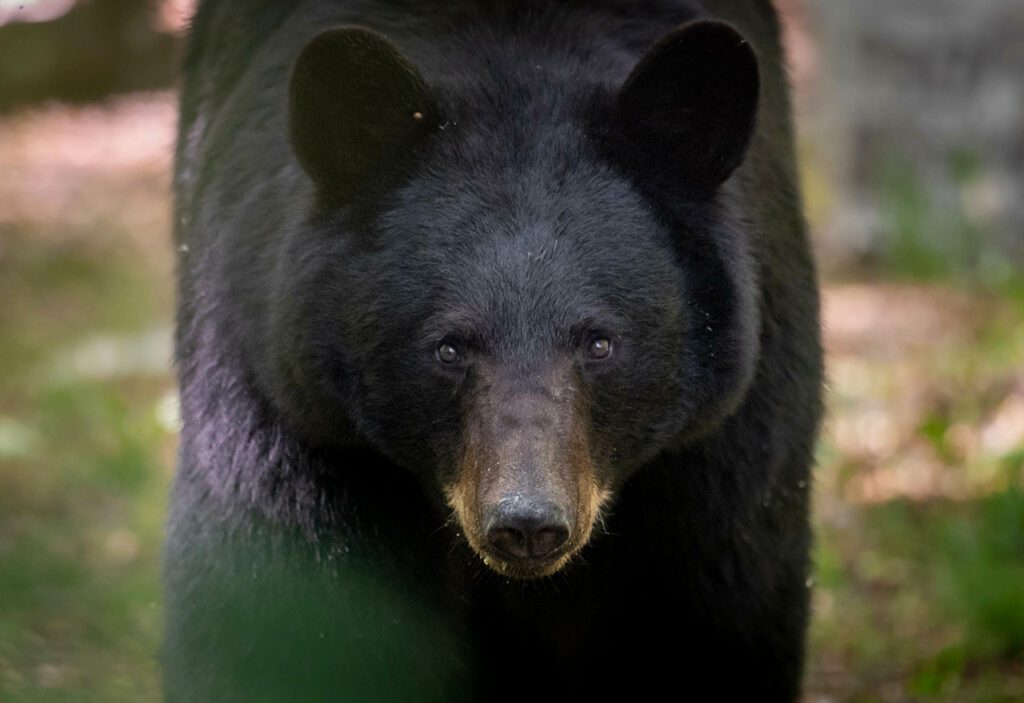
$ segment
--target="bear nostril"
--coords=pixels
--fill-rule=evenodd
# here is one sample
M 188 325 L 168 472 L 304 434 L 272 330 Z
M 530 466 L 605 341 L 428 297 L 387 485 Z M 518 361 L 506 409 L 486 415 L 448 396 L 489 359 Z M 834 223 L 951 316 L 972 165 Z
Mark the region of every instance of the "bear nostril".
M 563 512 L 553 505 L 545 503 L 537 504 L 519 499 L 501 501 L 492 511 L 487 521 L 486 539 L 493 550 L 501 555 L 518 560 L 537 559 L 551 556 L 568 541 L 569 528 L 561 516 Z
M 549 555 L 556 551 L 567 541 L 569 533 L 567 528 L 562 526 L 543 528 L 531 536 L 529 540 L 529 548 L 530 556 L 535 557 L 544 557 Z
M 517 559 L 525 559 L 529 557 L 530 553 L 527 536 L 519 530 L 507 527 L 497 527 L 488 531 L 487 537 L 489 542 L 494 549 L 503 555 Z

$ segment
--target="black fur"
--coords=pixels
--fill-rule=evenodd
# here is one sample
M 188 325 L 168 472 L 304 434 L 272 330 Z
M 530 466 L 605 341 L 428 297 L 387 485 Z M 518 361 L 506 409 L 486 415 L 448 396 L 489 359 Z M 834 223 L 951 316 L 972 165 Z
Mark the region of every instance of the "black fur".
M 821 368 L 817 292 L 797 195 L 789 105 L 775 12 L 767 0 L 378 0 L 209 0 L 198 7 L 186 60 L 176 172 L 179 301 L 177 349 L 184 426 L 166 550 L 167 639 L 164 657 L 167 701 L 502 700 L 643 700 L 667 688 L 680 700 L 797 700 L 808 609 L 808 482 L 820 406 Z M 439 339 L 453 338 L 483 362 L 513 370 L 528 382 L 597 330 L 613 339 L 616 354 L 599 368 L 580 365 L 575 378 L 588 395 L 595 463 L 614 495 L 602 528 L 566 568 L 548 579 L 512 582 L 490 571 L 466 545 L 440 494 L 455 465 L 473 373 L 441 368 L 433 354 Z

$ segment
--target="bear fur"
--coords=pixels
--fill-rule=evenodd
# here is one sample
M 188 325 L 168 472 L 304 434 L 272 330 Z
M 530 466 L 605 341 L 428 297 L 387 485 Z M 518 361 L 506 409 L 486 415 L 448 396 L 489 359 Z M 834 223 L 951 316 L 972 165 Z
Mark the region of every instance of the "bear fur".
M 281 701 L 646 700 L 796 701 L 799 697 L 809 599 L 809 473 L 821 409 L 822 361 L 816 279 L 802 217 L 778 15 L 768 0 L 208 0 L 196 10 L 185 61 L 175 179 L 179 289 L 176 347 L 183 427 L 165 554 L 166 639 L 163 656 L 166 701 Z M 532 538 L 498 519 L 525 520 L 521 502 L 544 513 Z

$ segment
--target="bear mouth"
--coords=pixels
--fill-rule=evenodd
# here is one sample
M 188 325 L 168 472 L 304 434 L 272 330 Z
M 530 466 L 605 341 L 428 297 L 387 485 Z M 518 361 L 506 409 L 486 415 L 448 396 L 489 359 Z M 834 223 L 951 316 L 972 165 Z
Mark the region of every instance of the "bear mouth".
M 568 564 L 577 550 L 566 551 L 558 555 L 546 558 L 523 560 L 515 560 L 489 552 L 481 552 L 474 549 L 479 554 L 485 565 L 498 574 L 504 577 L 521 580 L 533 580 L 551 576 L 560 571 Z

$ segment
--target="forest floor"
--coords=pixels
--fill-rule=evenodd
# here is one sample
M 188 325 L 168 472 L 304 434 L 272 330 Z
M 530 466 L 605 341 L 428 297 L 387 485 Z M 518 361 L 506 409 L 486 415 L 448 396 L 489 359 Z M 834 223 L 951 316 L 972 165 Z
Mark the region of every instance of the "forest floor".
M 14 702 L 143 703 L 160 699 L 156 652 L 160 634 L 159 553 L 177 432 L 176 398 L 169 366 L 173 299 L 169 172 L 174 116 L 173 95 L 162 93 L 123 98 L 86 108 L 46 107 L 0 119 L 0 398 L 0 700 Z M 810 637 L 807 703 L 926 701 L 997 703 L 1024 700 L 1024 285 L 1005 284 L 996 288 L 939 281 L 870 280 L 862 276 L 826 282 L 823 299 L 829 374 L 829 411 L 820 446 L 815 495 L 815 613 Z

